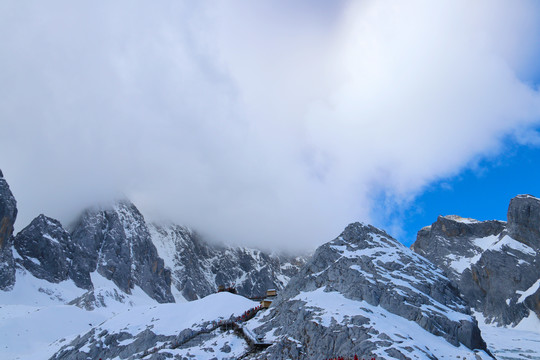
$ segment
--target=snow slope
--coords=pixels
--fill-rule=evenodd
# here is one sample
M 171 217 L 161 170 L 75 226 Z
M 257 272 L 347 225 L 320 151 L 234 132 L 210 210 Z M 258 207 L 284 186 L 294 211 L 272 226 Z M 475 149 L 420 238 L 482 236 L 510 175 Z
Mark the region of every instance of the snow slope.
M 82 357 L 116 359 L 137 359 L 146 355 L 155 356 L 162 354 L 187 356 L 191 355 L 198 359 L 206 359 L 215 358 L 219 359 L 236 358 L 247 351 L 246 343 L 230 331 L 224 331 L 215 325 L 220 321 L 224 321 L 232 317 L 236 317 L 259 304 L 244 297 L 225 292 L 207 296 L 202 299 L 184 303 L 156 304 L 149 306 L 136 306 L 116 315 L 96 326 L 64 346 L 55 354 L 54 359 L 70 359 Z
M 11 291 L 0 291 L 0 348 L 2 360 L 19 359 L 43 359 L 48 358 L 62 346 L 76 336 L 87 331 L 118 313 L 123 312 L 131 307 L 157 304 L 141 288 L 135 287 L 130 295 L 124 293 L 111 281 L 104 278 L 96 272 L 91 274 L 94 290 L 89 291 L 76 287 L 72 280 L 67 280 L 57 284 L 36 278 L 23 269 L 18 269 L 16 275 L 17 280 L 14 287 Z M 67 305 L 77 301 L 84 306 Z M 90 311 L 83 309 L 89 307 L 95 310 Z
M 374 306 L 364 301 L 351 300 L 336 291 L 329 292 L 325 289 L 320 288 L 310 292 L 303 292 L 290 300 L 303 302 L 303 308 L 313 313 L 309 321 L 317 325 L 341 331 L 344 336 L 350 336 L 355 328 L 361 329 L 358 334 L 366 332 L 367 338 L 352 338 L 352 342 L 370 342 L 376 345 L 369 356 L 377 356 L 377 359 L 392 359 L 389 355 L 397 350 L 413 359 L 432 359 L 432 355 L 439 359 L 475 358 L 479 359 L 492 359 L 483 351 L 473 351 L 460 344 L 457 348 L 440 336 L 437 336 L 427 331 L 414 322 L 392 313 L 380 306 Z M 264 320 L 261 316 L 248 325 L 253 329 L 262 324 Z M 274 341 L 280 340 L 269 332 L 264 340 Z M 329 352 L 327 357 L 338 355 L 352 355 L 347 353 L 333 354 Z M 296 341 L 300 344 L 299 339 L 290 339 Z M 340 326 L 347 329 L 338 330 Z
M 475 315 L 479 322 L 483 337 L 486 341 L 490 349 L 497 359 L 502 360 L 520 360 L 525 359 L 540 360 L 540 321 L 536 315 L 532 314 L 528 317 L 524 319 L 515 327 L 500 327 L 487 323 L 485 317 L 480 313 L 476 312 Z

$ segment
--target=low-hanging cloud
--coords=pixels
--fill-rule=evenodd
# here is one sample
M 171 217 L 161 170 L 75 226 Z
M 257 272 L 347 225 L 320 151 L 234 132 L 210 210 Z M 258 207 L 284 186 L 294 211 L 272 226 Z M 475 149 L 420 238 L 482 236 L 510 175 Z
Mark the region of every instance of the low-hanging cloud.
M 479 158 L 498 154 L 505 138 L 534 143 L 531 131 L 540 122 L 540 96 L 538 89 L 540 46 L 536 37 L 540 32 L 540 5 L 534 1 L 344 1 L 328 3 L 323 1 L 223 2 L 166 1 L 157 3 L 125 1 L 106 3 L 4 1 L 0 6 L 0 75 L 1 167 L 19 202 L 19 230 L 40 212 L 69 223 L 83 207 L 125 194 L 151 219 L 167 218 L 196 228 L 211 238 L 265 247 L 297 249 L 311 247 L 333 238 L 349 221 L 373 221 L 377 194 L 386 193 L 390 207 L 400 207 L 432 182 L 458 173 Z

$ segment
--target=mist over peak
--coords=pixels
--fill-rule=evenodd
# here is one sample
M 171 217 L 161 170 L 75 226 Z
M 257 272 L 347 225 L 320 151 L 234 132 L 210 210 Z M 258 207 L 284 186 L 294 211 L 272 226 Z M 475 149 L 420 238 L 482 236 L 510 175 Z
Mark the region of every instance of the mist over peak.
M 497 156 L 505 150 L 505 138 L 513 144 L 538 144 L 535 130 L 540 118 L 540 96 L 538 89 L 540 47 L 535 35 L 540 33 L 540 5 L 534 1 L 446 1 L 435 3 L 421 1 L 307 2 L 265 2 L 249 5 L 238 2 L 195 4 L 184 1 L 168 1 L 158 4 L 123 2 L 87 5 L 58 0 L 52 3 L 5 1 L 0 6 L 0 39 L 8 56 L 0 58 L 0 102 L 2 167 L 22 210 L 15 226 L 19 230 L 40 212 L 69 223 L 84 208 L 125 195 L 151 220 L 167 218 L 174 222 L 206 231 L 208 238 L 287 249 L 313 249 L 352 221 L 380 218 L 377 194 L 385 194 L 387 209 L 401 209 L 431 183 L 460 173 L 482 158 Z

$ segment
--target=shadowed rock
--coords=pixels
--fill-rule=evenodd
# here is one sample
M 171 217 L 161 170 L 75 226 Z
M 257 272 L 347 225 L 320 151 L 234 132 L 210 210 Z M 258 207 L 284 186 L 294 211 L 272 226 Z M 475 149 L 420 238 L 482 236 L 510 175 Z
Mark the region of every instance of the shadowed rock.
M 13 227 L 16 219 L 17 213 L 16 201 L 0 169 L 0 290 L 7 290 L 11 289 L 15 282 L 15 273 L 14 260 L 12 250 L 12 241 Z
M 92 285 L 89 274 L 81 268 L 81 252 L 79 247 L 73 243 L 69 234 L 62 226 L 59 221 L 48 217 L 42 214 L 37 217 L 26 227 L 18 233 L 14 240 L 14 246 L 19 256 L 17 263 L 28 270 L 31 274 L 38 278 L 46 280 L 53 283 L 57 283 L 71 278 L 80 288 L 91 289 Z

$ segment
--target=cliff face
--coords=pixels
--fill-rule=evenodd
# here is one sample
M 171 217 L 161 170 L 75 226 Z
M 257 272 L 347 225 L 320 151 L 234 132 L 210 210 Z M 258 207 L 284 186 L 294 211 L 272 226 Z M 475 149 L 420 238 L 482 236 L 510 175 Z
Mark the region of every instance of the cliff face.
M 468 303 L 490 321 L 503 325 L 515 325 L 533 312 L 539 316 L 540 278 L 540 200 L 528 195 L 520 195 L 511 200 L 508 211 L 508 223 L 497 221 L 476 221 L 455 216 L 439 217 L 435 223 L 419 231 L 416 242 L 411 247 L 414 251 L 441 267 L 450 278 Z
M 16 220 L 17 212 L 16 201 L 0 169 L 0 290 L 7 290 L 11 288 L 15 282 L 15 273 L 14 260 L 12 250 L 13 239 L 12 241 L 13 226 Z
M 82 271 L 89 273 L 96 271 L 107 279 L 111 280 L 124 292 L 130 294 L 135 285 L 139 287 L 152 298 L 160 302 L 174 302 L 170 287 L 171 282 L 170 271 L 165 268 L 163 260 L 158 255 L 156 248 L 152 242 L 150 234 L 144 218 L 135 206 L 126 200 L 115 204 L 112 208 L 87 210 L 81 217 L 71 232 L 72 241 L 78 245 L 80 255 L 78 259 Z
M 540 249 L 540 199 L 528 195 L 521 195 L 511 199 L 507 214 L 508 222 L 507 231 L 509 236 L 518 241 L 536 250 Z
M 303 257 L 284 256 L 269 254 L 259 250 L 242 247 L 221 246 L 207 243 L 194 232 L 188 228 L 177 225 L 166 225 L 150 224 L 149 228 L 159 253 L 172 273 L 172 285 L 186 300 L 195 300 L 216 292 L 220 285 L 227 287 L 233 286 L 239 294 L 249 297 L 258 297 L 264 295 L 267 289 L 282 289 L 305 261 Z

